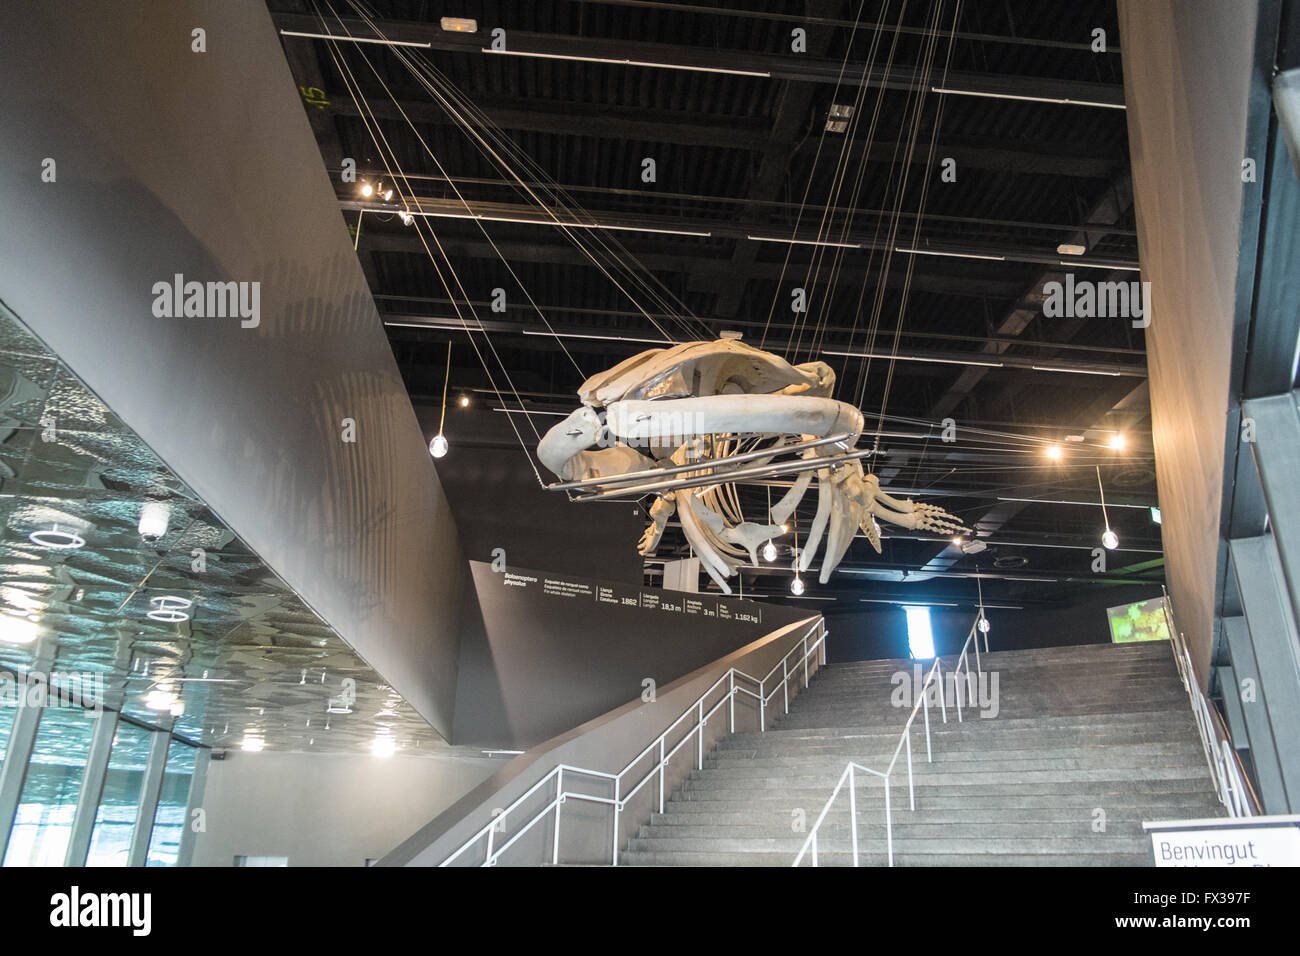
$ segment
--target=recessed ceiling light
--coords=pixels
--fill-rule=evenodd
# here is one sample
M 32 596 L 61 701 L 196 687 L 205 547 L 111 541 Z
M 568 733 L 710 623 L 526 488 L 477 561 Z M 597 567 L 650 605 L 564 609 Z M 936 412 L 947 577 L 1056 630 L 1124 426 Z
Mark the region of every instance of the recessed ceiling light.
M 478 28 L 477 22 L 474 18 L 442 17 L 440 21 L 441 29 L 448 32 L 471 33 L 476 33 Z
M 1063 243 L 1057 246 L 1057 253 L 1062 255 L 1083 256 L 1087 251 L 1085 245 L 1067 243 Z
M 85 543 L 85 539 L 71 531 L 61 530 L 56 523 L 49 530 L 39 530 L 29 534 L 29 540 L 36 545 L 53 549 L 77 549 L 83 547 Z
M 151 598 L 150 603 L 154 608 L 147 612 L 146 616 L 155 621 L 166 623 L 178 623 L 190 619 L 190 614 L 186 611 L 194 604 L 190 599 L 169 595 L 164 595 Z

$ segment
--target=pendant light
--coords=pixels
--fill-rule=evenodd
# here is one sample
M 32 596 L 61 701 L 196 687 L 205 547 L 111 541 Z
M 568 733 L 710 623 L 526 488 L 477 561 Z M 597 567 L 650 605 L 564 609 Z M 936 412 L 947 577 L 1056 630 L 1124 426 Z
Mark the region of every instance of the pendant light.
M 449 381 L 451 349 L 452 342 L 448 340 L 447 359 L 439 427 L 439 431 L 430 443 L 429 448 L 431 455 L 435 458 L 443 458 L 447 453 L 449 445 L 443 433 L 445 418 L 447 390 Z

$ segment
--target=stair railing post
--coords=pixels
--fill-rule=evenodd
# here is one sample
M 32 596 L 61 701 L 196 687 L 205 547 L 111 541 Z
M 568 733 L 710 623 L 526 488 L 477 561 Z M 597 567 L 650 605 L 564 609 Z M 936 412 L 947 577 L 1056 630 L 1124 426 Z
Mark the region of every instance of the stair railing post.
M 784 705 L 784 713 L 788 715 L 789 704 L 788 695 L 788 655 L 787 658 L 783 658 L 782 662 L 783 678 L 782 682 Z
M 946 708 L 946 695 L 944 689 L 944 679 L 940 659 L 936 657 L 935 670 L 936 680 L 941 707 L 942 719 L 943 723 L 947 723 Z
M 701 698 L 698 705 L 697 726 L 698 730 L 697 737 L 697 769 L 702 770 L 703 748 L 703 731 L 704 725 L 703 702 L 703 698 Z
M 561 810 L 564 795 L 563 786 L 563 775 L 564 769 L 562 764 L 558 772 L 557 781 L 555 815 L 555 821 L 553 831 L 553 841 L 552 864 L 558 865 Z
M 614 785 L 613 819 L 612 830 L 612 865 L 616 867 L 618 863 L 619 839 L 619 825 L 621 809 L 620 797 L 621 787 L 621 778 L 615 776 Z
M 665 786 L 666 763 L 665 752 L 665 739 L 662 735 L 659 740 L 659 778 L 658 783 L 659 793 L 658 797 L 659 813 L 664 813 Z
M 925 682 L 921 690 L 923 704 L 927 753 L 927 762 L 932 762 L 931 743 L 929 712 L 929 701 L 928 694 L 929 682 Z
M 913 812 L 915 808 L 913 779 L 912 756 L 912 750 L 910 740 L 910 723 L 905 733 L 907 756 L 907 761 L 909 796 L 910 808 Z
M 849 769 L 849 803 L 851 822 L 851 831 L 853 866 L 858 868 L 859 862 L 859 852 L 856 804 L 855 767 L 850 762 Z
M 885 792 L 885 803 L 887 838 L 887 846 L 888 866 L 893 867 L 892 836 L 892 817 L 890 795 L 890 786 L 891 784 L 890 775 L 886 774 L 884 778 Z
M 735 734 L 735 717 L 734 708 L 736 691 L 735 684 L 735 668 L 729 669 L 729 733 Z
M 803 671 L 805 690 L 809 685 L 808 645 L 807 633 L 805 633 L 802 640 L 803 648 Z

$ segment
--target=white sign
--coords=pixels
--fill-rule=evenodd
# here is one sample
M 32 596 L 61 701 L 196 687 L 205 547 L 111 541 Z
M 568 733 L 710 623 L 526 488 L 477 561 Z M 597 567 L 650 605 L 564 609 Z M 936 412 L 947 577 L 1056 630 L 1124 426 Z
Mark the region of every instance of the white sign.
M 1151 836 L 1155 867 L 1249 867 L 1300 866 L 1300 816 L 1260 816 L 1251 818 L 1168 821 L 1142 824 Z

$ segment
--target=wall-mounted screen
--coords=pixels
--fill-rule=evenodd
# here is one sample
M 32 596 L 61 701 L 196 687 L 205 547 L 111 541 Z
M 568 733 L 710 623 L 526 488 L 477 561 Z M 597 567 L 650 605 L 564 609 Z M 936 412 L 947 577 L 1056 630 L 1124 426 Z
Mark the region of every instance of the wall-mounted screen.
M 1113 643 L 1127 643 L 1143 641 L 1166 640 L 1171 639 L 1162 598 L 1154 598 L 1150 600 L 1109 608 L 1107 612 Z

